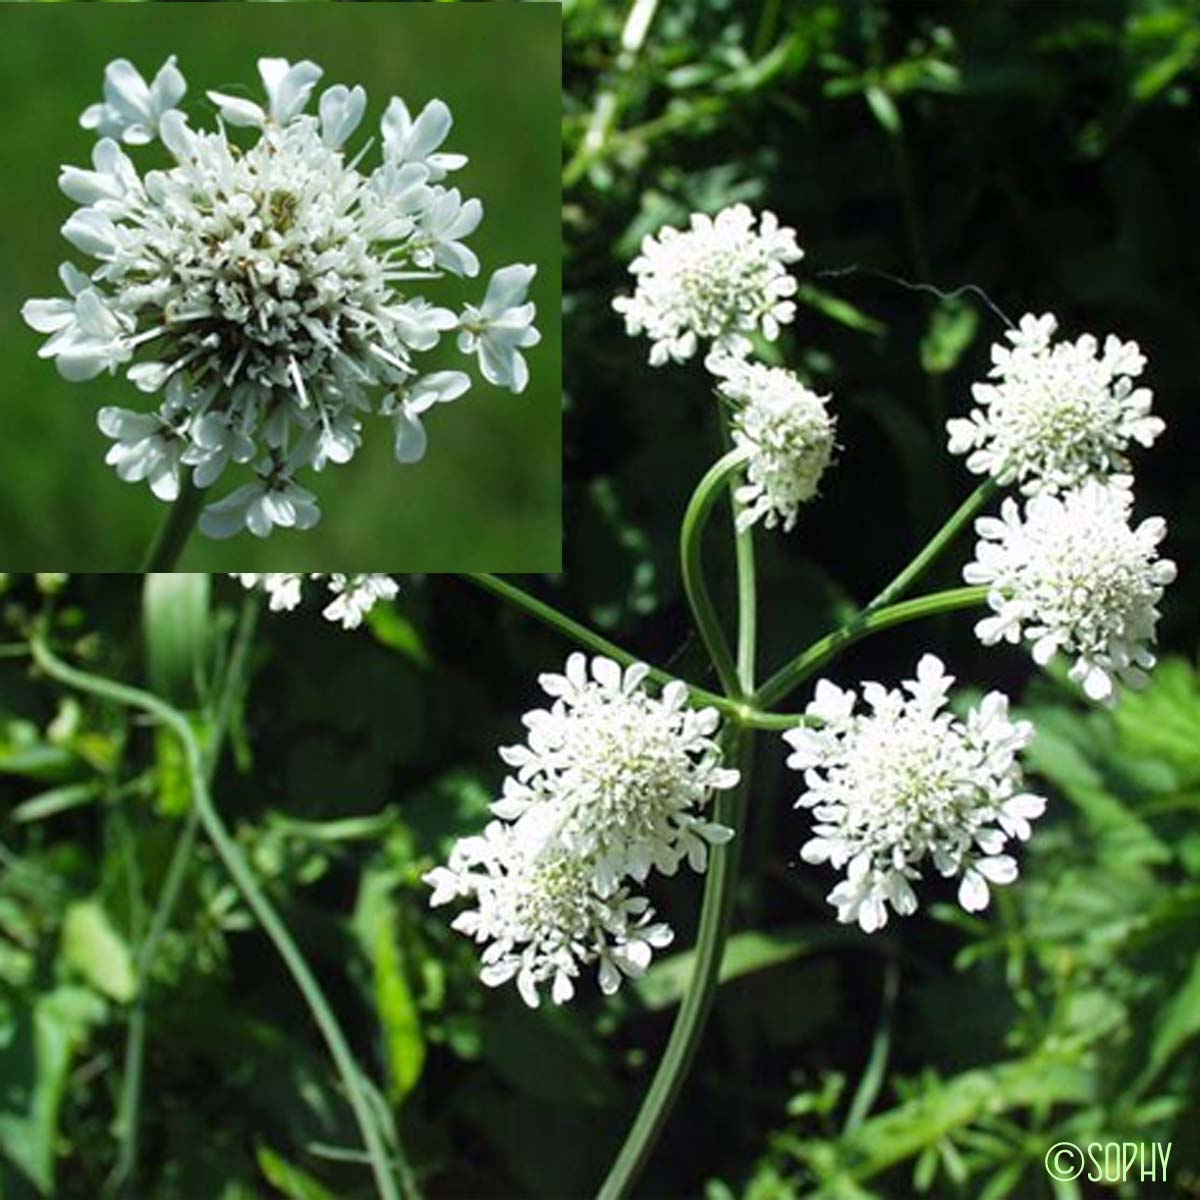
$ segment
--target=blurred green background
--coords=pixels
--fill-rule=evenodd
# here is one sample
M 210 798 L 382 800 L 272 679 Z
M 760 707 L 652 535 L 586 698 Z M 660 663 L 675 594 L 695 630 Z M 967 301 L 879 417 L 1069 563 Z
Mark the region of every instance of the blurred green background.
M 481 279 L 441 281 L 428 295 L 447 306 L 481 297 L 489 270 L 516 260 L 539 264 L 534 290 L 544 342 L 529 354 L 532 383 L 519 397 L 479 382 L 464 399 L 430 416 L 430 454 L 416 466 L 400 467 L 392 456 L 390 425 L 382 419 L 367 421 L 363 448 L 350 464 L 300 479 L 321 498 L 323 521 L 305 534 L 277 531 L 264 542 L 245 534 L 225 543 L 194 535 L 180 565 L 190 569 L 555 570 L 560 562 L 561 390 L 558 204 L 560 13 L 552 5 L 360 7 L 347 11 L 315 6 L 270 11 L 228 4 L 214 15 L 187 4 L 140 11 L 5 6 L 0 54 L 0 97 L 8 114 L 8 162 L 0 214 L 6 232 L 1 264 L 0 355 L 6 363 L 4 448 L 0 453 L 0 555 L 6 568 L 116 570 L 136 565 L 167 510 L 143 485 L 124 484 L 102 460 L 109 442 L 95 428 L 96 411 L 105 403 L 136 407 L 142 398 L 119 376 L 74 386 L 59 379 L 52 364 L 35 357 L 41 340 L 18 316 L 24 299 L 57 294 L 56 267 L 72 250 L 57 231 L 74 206 L 56 189 L 60 163 L 87 163 L 93 139 L 77 125 L 80 111 L 99 97 L 104 66 L 114 57 L 129 57 L 148 76 L 173 52 L 190 84 L 183 106 L 200 126 L 211 116 L 205 89 L 258 90 L 257 57 L 312 58 L 325 69 L 324 84 L 361 82 L 368 90 L 368 112 L 358 139 L 376 125 L 390 95 L 399 93 L 414 110 L 436 95 L 456 114 L 451 146 L 472 159 L 454 182 L 485 202 L 485 219 L 472 243 L 482 262 Z M 449 338 L 429 366 L 463 363 Z M 216 496 L 245 480 L 231 470 Z

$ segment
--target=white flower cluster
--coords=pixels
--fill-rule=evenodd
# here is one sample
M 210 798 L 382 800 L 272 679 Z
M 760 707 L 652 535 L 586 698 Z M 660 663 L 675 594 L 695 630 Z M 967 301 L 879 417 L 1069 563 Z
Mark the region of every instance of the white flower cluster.
M 434 99 L 415 118 L 400 98 L 392 98 L 381 120 L 382 161 L 370 172 L 360 168 L 368 146 L 353 155 L 343 149 L 365 115 L 366 93 L 338 84 L 320 94 L 316 116 L 304 112 L 323 71 L 312 62 L 258 61 L 267 103 L 209 92 L 219 114 L 213 131 L 193 130 L 178 107 L 187 85 L 171 57 L 149 86 L 131 63 L 117 59 L 105 72 L 104 101 L 83 113 L 82 124 L 99 135 L 90 169 L 64 167 L 59 187 L 81 207 L 62 226 L 65 239 L 98 264 L 88 272 L 66 263 L 60 273 L 67 298 L 27 301 L 22 316 L 35 330 L 50 335 L 39 354 L 54 358 L 63 378 L 79 382 L 122 367 L 138 391 L 163 397 L 156 412 L 102 408 L 99 427 L 114 443 L 106 458 L 124 481 L 147 481 L 157 498 L 173 502 L 188 470 L 196 487 L 210 489 L 230 464 L 246 464 L 255 478 L 204 510 L 199 527 L 211 537 L 228 537 L 243 529 L 265 537 L 274 526 L 308 529 L 320 518 L 315 496 L 294 480 L 299 469 L 347 463 L 362 444 L 362 415 L 376 412 L 392 420 L 398 461 L 414 462 L 426 451 L 422 418 L 432 406 L 462 397 L 471 381 L 461 370 L 421 374 L 414 361 L 452 331 L 490 383 L 521 392 L 529 376 L 521 351 L 538 343 L 534 307 L 525 297 L 537 268 L 517 263 L 494 273 L 481 303 L 456 314 L 412 291 L 418 282 L 479 274 L 479 261 L 466 242 L 482 220 L 483 205 L 443 181 L 467 159 L 440 149 L 453 123 L 447 105 Z M 173 165 L 141 175 L 120 143 L 135 147 L 158 139 Z M 254 131 L 249 146 L 230 137 L 231 127 Z
M 647 899 L 631 894 L 629 882 L 643 882 L 652 868 L 672 875 L 685 860 L 696 872 L 705 870 L 709 847 L 728 841 L 732 831 L 702 815 L 712 793 L 736 785 L 739 772 L 722 766 L 716 709 L 689 709 L 685 686 L 672 681 L 654 698 L 643 687 L 649 670 L 640 664 L 623 669 L 611 659 L 572 654 L 563 674 L 544 674 L 538 682 L 554 703 L 525 715 L 526 742 L 500 751 L 512 771 L 492 808 L 495 818 L 480 836 L 459 840 L 446 864 L 427 873 L 434 906 L 468 898 L 475 906 L 456 917 L 453 926 L 483 944 L 481 979 L 491 987 L 514 979 L 525 1002 L 536 1007 L 541 984 L 549 982 L 555 1004 L 571 998 L 580 969 L 597 963 L 600 988 L 607 995 L 617 990 L 623 977 L 641 975 L 656 948 L 669 944 L 673 931 L 655 919 Z
M 333 598 L 323 610 L 324 617 L 348 630 L 358 628 L 366 615 L 377 602 L 394 599 L 399 594 L 399 585 L 390 575 L 382 574 L 271 573 L 261 574 L 237 573 L 232 575 L 248 589 L 259 588 L 267 594 L 271 611 L 292 611 L 302 600 L 305 579 L 327 580 L 326 588 Z
M 1057 319 L 1049 313 L 1038 318 L 1028 313 L 1007 337 L 1012 346 L 992 345 L 992 382 L 975 384 L 972 393 L 979 406 L 967 417 L 948 421 L 949 452 L 967 455 L 966 466 L 975 474 L 988 474 L 1002 484 L 1017 482 L 1024 493 L 1059 492 L 1076 487 L 1091 477 L 1106 478 L 1131 468 L 1125 453 L 1132 441 L 1148 448 L 1165 428 L 1163 420 L 1151 414 L 1152 391 L 1132 384 L 1146 364 L 1138 345 L 1108 335 L 1101 354 L 1094 336 L 1054 343 Z
M 1127 488 L 1093 480 L 1059 497 L 1044 492 L 1028 501 L 1023 514 L 1011 497 L 1003 502 L 1000 518 L 980 518 L 975 525 L 980 538 L 975 560 L 963 569 L 966 582 L 988 585 L 992 615 L 977 624 L 977 634 L 983 643 L 1030 641 L 1035 662 L 1044 666 L 1059 651 L 1075 656 L 1070 675 L 1093 700 L 1113 700 L 1118 682 L 1138 688 L 1147 682 L 1146 671 L 1156 663 L 1152 651 L 1163 588 L 1176 578 L 1175 563 L 1158 557 L 1157 547 L 1167 531 L 1164 520 L 1156 517 L 1131 526 L 1132 492 Z
M 1133 442 L 1149 448 L 1164 430 L 1164 421 L 1151 414 L 1152 393 L 1133 384 L 1146 364 L 1138 345 L 1108 335 L 1101 349 L 1092 335 L 1055 343 L 1056 317 L 1025 315 L 1007 337 L 1010 345 L 992 345 L 992 382 L 976 384 L 972 392 L 979 406 L 967 418 L 948 421 L 950 452 L 967 455 L 968 469 L 1018 487 L 1028 497 L 1022 510 L 1011 497 L 1003 502 L 1000 518 L 984 517 L 975 522 L 980 541 L 963 575 L 968 583 L 988 585 L 992 614 L 975 627 L 982 643 L 1030 641 L 1036 663 L 1044 666 L 1060 651 L 1074 658 L 1069 674 L 1093 700 L 1113 702 L 1119 685 L 1142 686 L 1155 659 L 1152 651 L 1163 588 L 1176 577 L 1175 565 L 1156 554 L 1167 528 L 1161 517 L 1130 524 L 1133 499 L 1128 448 Z
M 913 886 L 927 861 L 944 877 L 959 876 L 958 901 L 969 912 L 986 908 L 990 884 L 1009 884 L 1017 877 L 1017 861 L 1003 850 L 1010 839 L 1025 841 L 1031 834 L 1030 822 L 1044 812 L 1045 800 L 1024 791 L 1017 755 L 1033 738 L 1032 724 L 1009 719 L 1007 697 L 992 691 L 961 721 L 944 708 L 952 680 L 937 657 L 926 654 L 917 665 L 916 677 L 891 690 L 873 682 L 861 685 L 867 712 L 857 712 L 857 695 L 822 679 L 806 712 L 821 723 L 819 728 L 800 727 L 783 735 L 793 749 L 787 765 L 804 772 L 805 788 L 797 805 L 814 810 L 814 835 L 801 850 L 806 863 L 827 863 L 847 874 L 827 896 L 842 922 L 856 922 L 868 933 L 886 924 L 889 905 L 898 915 L 910 915 L 918 906 Z
M 645 334 L 651 339 L 650 364 L 689 360 L 703 342 L 713 351 L 744 355 L 751 347 L 749 334 L 760 330 L 770 341 L 778 336 L 780 325 L 794 320 L 796 280 L 784 267 L 802 258 L 794 230 L 780 225 L 774 213 L 764 211 L 758 218 L 745 204 L 736 204 L 712 216 L 694 213 L 687 231 L 667 227 L 643 240 L 640 254 L 629 267 L 637 282 L 634 295 L 615 299 L 612 306 L 623 315 L 629 335 Z
M 629 335 L 645 333 L 651 338 L 650 364 L 689 360 L 703 343 L 708 347 L 704 365 L 716 378 L 719 392 L 735 408 L 731 421 L 733 439 L 745 460 L 746 482 L 738 491 L 738 528 L 744 530 L 761 519 L 766 528 L 793 529 L 800 505 L 814 497 L 834 449 L 834 422 L 826 407 L 828 400 L 807 389 L 792 372 L 750 361 L 753 333 L 760 332 L 771 341 L 795 318 L 797 282 L 785 267 L 803 258 L 793 229 L 781 225 L 772 211 L 756 214 L 744 204 L 734 204 L 711 217 L 697 212 L 686 230 L 665 227 L 656 237 L 647 235 L 630 269 L 636 280 L 635 294 L 614 299 L 614 308 L 623 315 Z
M 797 520 L 800 505 L 814 497 L 834 450 L 835 421 L 827 409 L 828 396 L 822 397 L 805 387 L 791 371 L 738 359 L 729 359 L 716 364 L 719 393 L 735 405 L 730 425 L 735 446 L 745 454 L 747 482 L 736 493 L 741 509 L 736 520 L 739 531 L 762 519 L 766 529 L 780 525 L 789 532 Z

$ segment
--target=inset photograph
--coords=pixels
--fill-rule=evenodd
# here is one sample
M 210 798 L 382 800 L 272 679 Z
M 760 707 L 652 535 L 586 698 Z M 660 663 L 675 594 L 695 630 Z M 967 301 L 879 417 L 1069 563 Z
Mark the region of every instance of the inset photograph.
M 561 403 L 559 181 L 560 12 L 554 5 L 346 8 L 280 6 L 270 13 L 228 5 L 219 24 L 192 6 L 87 14 L 74 8 L 10 10 L 2 62 L 16 166 L 0 204 L 22 236 L 8 239 L 1 341 L 8 364 L 7 448 L 0 451 L 0 537 L 7 567 L 93 570 L 378 567 L 406 570 L 556 571 L 560 564 Z

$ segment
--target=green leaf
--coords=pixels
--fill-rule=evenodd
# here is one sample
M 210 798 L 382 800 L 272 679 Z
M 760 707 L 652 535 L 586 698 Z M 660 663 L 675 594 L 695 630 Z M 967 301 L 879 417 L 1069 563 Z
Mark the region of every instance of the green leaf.
M 388 1076 L 388 1094 L 393 1103 L 400 1104 L 418 1082 L 425 1062 L 426 1050 L 418 1009 L 409 984 L 399 937 L 396 906 L 391 894 L 395 883 L 393 874 L 382 871 L 368 871 L 364 876 L 353 921 L 355 932 L 371 966 L 372 994 L 383 1037 Z
M 566 1008 L 544 1008 L 535 1012 L 517 1003 L 484 1023 L 484 1059 L 502 1080 L 519 1094 L 555 1107 L 602 1109 L 614 1102 L 617 1091 L 610 1073 L 606 1053 L 577 1015 Z
M 381 644 L 398 652 L 422 668 L 430 667 L 431 658 L 420 634 L 413 622 L 392 604 L 375 604 L 367 614 L 366 623 L 376 640 Z
M 1200 1034 L 1200 953 L 1194 959 L 1188 977 L 1159 1015 L 1154 1032 L 1146 1065 L 1133 1089 L 1135 1094 L 1142 1094 L 1168 1062 L 1187 1043 Z
M 770 967 L 837 947 L 862 945 L 862 938 L 852 931 L 820 926 L 802 926 L 773 932 L 749 931 L 735 934 L 728 939 L 720 969 L 719 982 L 724 983 Z M 664 1009 L 679 1003 L 691 980 L 695 961 L 695 950 L 687 950 L 656 961 L 634 985 L 646 1007 L 652 1010 Z
M 207 573 L 151 573 L 146 576 L 143 594 L 143 628 L 145 643 L 147 676 L 152 690 L 180 706 L 195 707 L 205 690 L 209 651 L 211 646 L 209 617 L 210 579 Z
M 8 1006 L 5 1036 L 0 1052 L 0 1133 L 0 1150 L 45 1195 L 54 1195 L 55 1158 L 59 1135 L 59 1119 L 72 1060 L 86 1038 L 90 1028 L 104 1017 L 104 1006 L 99 997 L 81 988 L 64 986 L 38 996 L 31 1002 L 22 999 Z
M 62 957 L 64 962 L 78 972 L 93 988 L 116 1001 L 128 1004 L 137 994 L 137 980 L 128 946 L 112 925 L 102 906 L 94 898 L 72 904 L 66 912 L 62 930 Z
M 859 1180 L 867 1179 L 940 1143 L 956 1131 L 967 1127 L 985 1116 L 992 1120 L 1008 1110 L 1065 1103 L 1082 1104 L 1092 1099 L 1095 1082 L 1090 1072 L 1065 1058 L 1043 1055 L 966 1072 L 944 1082 L 936 1081 L 921 1094 L 866 1122 L 841 1142 Z
M 17 805 L 10 814 L 12 820 L 19 823 L 42 820 L 90 803 L 101 793 L 101 786 L 97 783 L 63 785 L 38 794 Z
M 920 344 L 920 360 L 924 371 L 933 374 L 946 373 L 953 369 L 974 339 L 978 326 L 978 312 L 974 306 L 959 299 L 940 299 L 930 318 L 929 327 Z
M 257 1163 L 267 1181 L 288 1200 L 334 1200 L 334 1195 L 310 1175 L 289 1163 L 265 1144 L 259 1144 L 256 1153 Z
M 1158 664 L 1152 676 L 1150 685 L 1142 692 L 1127 691 L 1112 716 L 1125 748 L 1130 754 L 1164 759 L 1178 770 L 1182 786 L 1200 781 L 1200 694 L 1195 669 L 1183 658 L 1169 658 Z
M 865 90 L 865 97 L 872 112 L 880 124 L 890 136 L 898 136 L 901 130 L 901 120 L 900 113 L 890 95 L 879 85 L 869 85 Z
M 887 325 L 875 318 L 870 316 L 845 300 L 822 289 L 808 284 L 801 284 L 797 291 L 797 297 L 800 301 L 831 319 L 847 327 L 877 336 L 882 336 L 887 330 Z
M 378 923 L 373 947 L 372 964 L 374 974 L 376 1006 L 383 1029 L 389 1085 L 388 1094 L 393 1103 L 400 1104 L 420 1079 L 426 1055 L 418 1011 L 407 980 L 402 953 L 397 936 L 394 906 L 389 905 L 383 918 Z

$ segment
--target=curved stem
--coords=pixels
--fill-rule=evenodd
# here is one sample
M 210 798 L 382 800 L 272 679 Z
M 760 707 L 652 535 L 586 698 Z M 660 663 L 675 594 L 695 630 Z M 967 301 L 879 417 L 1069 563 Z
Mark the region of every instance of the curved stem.
M 685 591 L 695 622 L 726 695 L 739 698 L 744 695 L 738 670 L 703 576 L 702 559 L 703 534 L 713 506 L 730 476 L 740 467 L 744 456 L 740 450 L 728 452 L 709 469 L 697 485 L 685 512 L 680 533 L 681 572 Z M 744 566 L 739 555 L 739 567 Z
M 168 572 L 173 570 L 197 521 L 204 502 L 204 491 L 195 487 L 189 479 L 185 478 L 178 498 L 173 503 L 142 563 L 142 572 Z
M 142 710 L 173 731 L 183 747 L 192 797 L 200 820 L 222 863 L 284 962 L 302 994 L 334 1060 L 369 1155 L 378 1191 L 383 1200 L 400 1200 L 387 1155 L 352 1052 L 320 986 L 285 925 L 266 896 L 237 845 L 217 813 L 208 791 L 205 759 L 186 716 L 153 694 L 72 668 L 56 657 L 39 631 L 29 642 L 36 662 L 47 674 L 64 684 L 114 703 Z
M 199 808 L 193 804 L 177 837 L 149 927 L 136 958 L 137 995 L 130 1017 L 116 1125 L 119 1148 L 118 1159 L 109 1187 L 135 1188 L 146 1031 L 146 987 L 162 940 L 170 924 L 190 862 L 199 822 Z M 240 701 L 246 682 L 250 653 L 260 607 L 257 594 L 246 595 L 213 719 L 213 733 L 205 754 L 205 776 L 211 784 L 236 704 Z
M 633 1125 L 598 1194 L 598 1200 L 620 1200 L 624 1198 L 652 1152 L 690 1068 L 717 989 L 720 966 L 731 917 L 754 749 L 754 736 L 737 729 L 729 740 L 729 748 L 742 774 L 737 788 L 721 794 L 715 806 L 714 819 L 735 829 L 734 838 L 713 850 L 703 897 L 692 978 L 680 1006 L 662 1057 Z
M 986 586 L 953 589 L 924 596 L 876 610 L 862 612 L 840 629 L 816 641 L 768 679 L 753 699 L 757 707 L 765 708 L 786 696 L 843 648 L 875 632 L 924 617 L 985 604 L 988 591 Z
M 865 611 L 870 612 L 888 605 L 900 598 L 932 565 L 967 523 L 978 513 L 997 491 L 997 485 L 989 478 L 975 489 L 924 547 L 900 573 L 867 605 Z
M 713 850 L 703 896 L 693 973 L 653 1080 L 632 1127 L 599 1193 L 600 1200 L 618 1200 L 625 1196 L 648 1159 L 668 1119 L 695 1057 L 715 996 L 735 898 L 754 752 L 754 738 L 747 728 L 734 728 L 726 743 L 729 757 L 735 760 L 741 776 L 735 789 L 720 796 L 715 805 L 715 819 L 733 830 L 731 841 Z M 752 531 L 735 529 L 739 507 L 732 493 L 730 497 L 734 517 L 738 589 L 738 657 L 732 684 L 736 695 L 745 696 L 753 693 L 756 654 L 755 567 Z M 706 516 L 720 486 L 740 463 L 741 455 L 731 451 L 706 474 L 692 500 L 682 536 L 685 571 L 688 565 L 688 545 L 696 547 L 692 566 L 703 602 L 708 602 L 699 570 L 699 543 Z M 699 622 L 701 610 L 689 592 Z
M 731 478 L 729 487 L 735 532 L 735 548 L 739 620 L 737 646 L 737 670 L 741 695 L 752 696 L 756 685 L 757 633 L 756 567 L 752 525 L 740 530 L 737 525 L 742 507 L 736 497 L 736 484 Z

